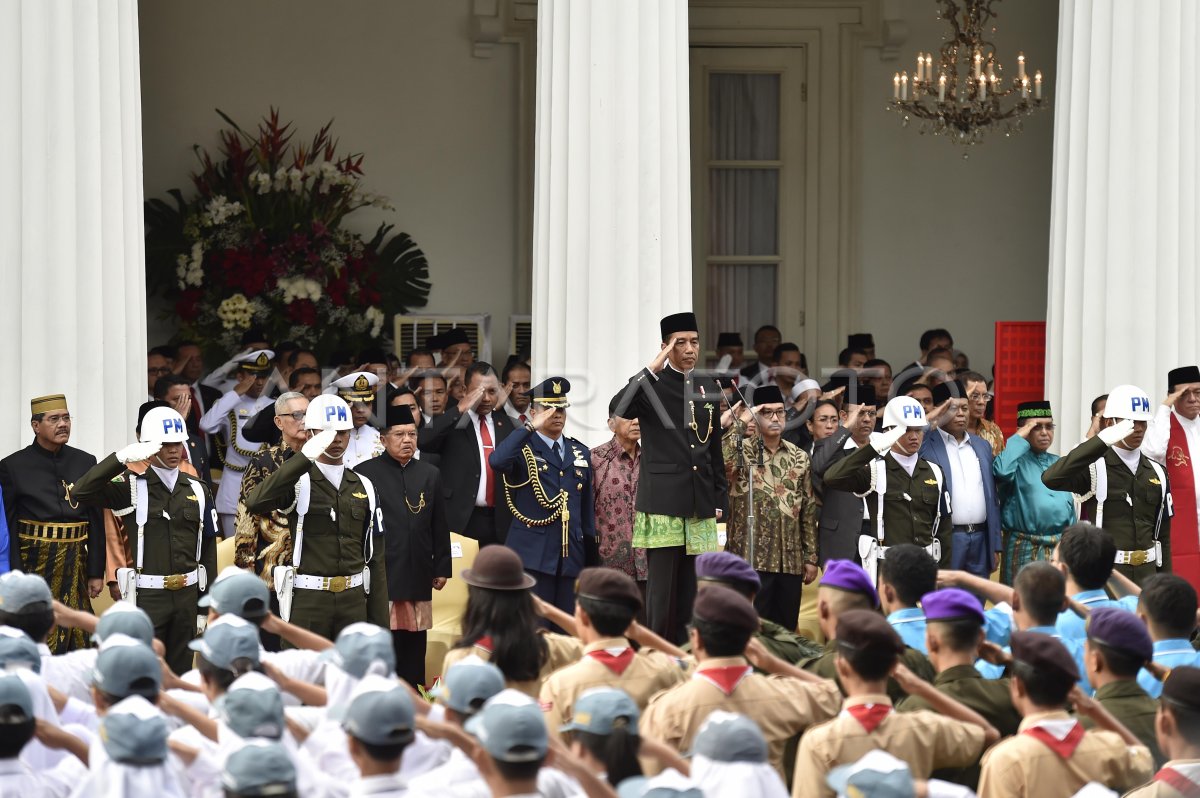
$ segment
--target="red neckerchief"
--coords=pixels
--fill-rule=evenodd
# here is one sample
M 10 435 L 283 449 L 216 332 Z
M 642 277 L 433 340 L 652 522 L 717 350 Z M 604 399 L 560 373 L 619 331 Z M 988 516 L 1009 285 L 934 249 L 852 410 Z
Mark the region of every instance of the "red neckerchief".
M 1175 414 L 1171 411 L 1169 440 L 1165 459 L 1166 471 L 1169 480 L 1171 497 L 1177 511 L 1171 519 L 1172 570 L 1194 584 L 1200 583 L 1200 535 L 1198 529 L 1196 506 L 1197 498 L 1195 480 L 1191 457 L 1199 453 L 1190 452 L 1186 433 Z
M 1069 733 L 1061 741 L 1047 730 L 1039 726 L 1030 727 L 1022 732 L 1033 737 L 1043 743 L 1063 759 L 1069 759 L 1085 735 L 1084 727 L 1076 722 Z
M 1200 798 L 1200 786 L 1178 771 L 1170 767 L 1164 767 L 1155 774 L 1153 781 L 1161 781 L 1173 788 L 1186 798 Z
M 696 676 L 705 679 L 722 691 L 726 696 L 730 696 L 743 679 L 752 672 L 751 666 L 735 665 L 733 666 L 701 668 L 696 671 Z
M 626 647 L 616 654 L 604 649 L 588 652 L 587 656 L 591 657 L 602 664 L 616 675 L 620 676 L 632 662 L 635 656 L 634 650 L 630 647 Z
M 846 711 L 869 733 L 873 732 L 892 711 L 893 707 L 887 704 L 860 704 L 846 707 Z
M 493 641 L 491 635 L 484 635 L 475 642 L 474 646 L 482 649 L 490 654 L 493 652 Z

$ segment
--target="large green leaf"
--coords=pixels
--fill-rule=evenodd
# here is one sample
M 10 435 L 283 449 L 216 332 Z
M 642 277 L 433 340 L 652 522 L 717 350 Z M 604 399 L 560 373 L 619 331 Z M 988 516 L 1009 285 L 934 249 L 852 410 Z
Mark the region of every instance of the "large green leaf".
M 429 264 L 423 252 L 407 233 L 399 232 L 384 243 L 386 237 L 395 225 L 381 224 L 372 239 L 365 246 L 377 253 L 377 267 L 381 276 L 380 289 L 383 296 L 383 310 L 388 313 L 402 314 L 413 308 L 426 306 L 431 286 L 429 279 Z
M 175 201 L 174 206 L 161 199 L 145 200 L 144 207 L 146 273 L 148 288 L 151 294 L 164 295 L 171 293 L 176 284 L 176 259 L 179 254 L 187 252 L 191 247 L 184 234 L 184 227 L 187 214 L 187 206 L 179 189 L 171 189 L 168 193 Z

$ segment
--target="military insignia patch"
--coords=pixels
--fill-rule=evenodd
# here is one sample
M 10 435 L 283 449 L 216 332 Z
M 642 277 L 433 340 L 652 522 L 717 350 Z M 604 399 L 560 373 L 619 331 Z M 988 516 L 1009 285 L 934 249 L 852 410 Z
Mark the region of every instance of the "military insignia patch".
M 352 497 L 360 499 L 368 499 L 367 495 L 364 493 L 356 492 L 352 493 Z
M 937 485 L 937 481 L 938 480 L 930 478 L 932 479 L 927 479 L 924 484 L 928 485 L 935 486 Z
M 1151 478 L 1148 480 L 1150 484 L 1156 485 L 1161 485 L 1161 481 L 1156 478 Z
M 353 389 L 360 392 L 367 391 L 370 387 L 370 383 L 365 375 L 360 375 L 355 381 L 353 385 Z

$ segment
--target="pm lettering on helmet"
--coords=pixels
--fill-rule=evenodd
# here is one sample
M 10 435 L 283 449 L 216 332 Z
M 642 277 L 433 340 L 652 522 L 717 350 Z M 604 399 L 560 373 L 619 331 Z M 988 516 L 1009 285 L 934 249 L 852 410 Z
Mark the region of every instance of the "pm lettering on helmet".
M 1133 396 L 1131 399 L 1131 408 L 1133 412 L 1150 412 L 1150 402 L 1148 397 L 1144 396 Z
M 163 434 L 180 433 L 183 431 L 183 423 L 181 419 L 177 418 L 164 418 L 162 422 L 163 430 Z
M 325 420 L 328 421 L 332 420 L 343 421 L 347 420 L 346 408 L 343 406 L 327 406 L 325 409 Z
M 902 417 L 907 418 L 913 418 L 917 419 L 922 418 L 923 410 L 920 406 L 907 404 L 902 407 Z

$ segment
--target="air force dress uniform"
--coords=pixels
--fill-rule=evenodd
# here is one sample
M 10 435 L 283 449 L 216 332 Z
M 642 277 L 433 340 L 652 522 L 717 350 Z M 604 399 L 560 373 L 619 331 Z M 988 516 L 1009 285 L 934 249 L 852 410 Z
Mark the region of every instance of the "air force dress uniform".
M 505 543 L 521 557 L 524 568 L 538 580 L 533 590 L 544 600 L 570 613 L 574 611 L 574 580 L 591 559 L 599 559 L 594 520 L 594 494 L 589 449 L 579 441 L 564 435 L 553 441 L 527 424 L 524 429 L 518 429 L 501 441 L 489 458 L 490 465 L 503 479 L 505 499 L 513 518 Z M 531 389 L 529 397 L 547 413 L 564 410 L 570 405 L 567 396 L 571 384 L 565 379 L 554 377 Z

